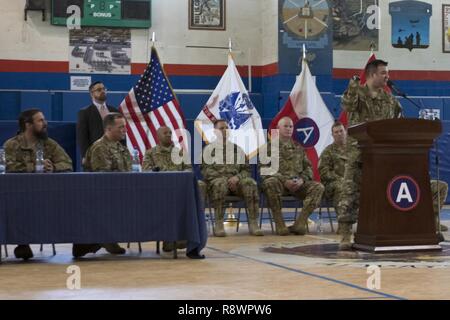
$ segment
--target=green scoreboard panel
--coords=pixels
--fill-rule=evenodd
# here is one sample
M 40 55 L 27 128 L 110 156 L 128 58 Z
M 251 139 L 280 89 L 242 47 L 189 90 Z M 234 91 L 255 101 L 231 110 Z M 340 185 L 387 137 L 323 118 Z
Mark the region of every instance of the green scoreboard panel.
M 128 28 L 151 28 L 151 0 L 52 0 L 52 25 L 67 25 L 67 18 L 73 14 L 67 12 L 67 8 L 73 5 L 78 6 L 81 11 L 81 26 L 117 27 Z

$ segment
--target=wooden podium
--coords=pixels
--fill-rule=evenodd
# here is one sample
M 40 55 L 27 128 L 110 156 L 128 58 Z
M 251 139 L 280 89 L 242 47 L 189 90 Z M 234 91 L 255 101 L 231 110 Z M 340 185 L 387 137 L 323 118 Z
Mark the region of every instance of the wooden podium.
M 429 151 L 433 144 L 433 140 L 441 134 L 442 130 L 441 121 L 407 119 L 391 119 L 365 123 L 349 128 L 349 135 L 357 139 L 362 153 L 363 166 L 358 224 L 353 247 L 361 250 L 375 252 L 409 251 L 414 250 L 441 250 L 437 236 L 435 217 L 433 210 L 429 171 Z

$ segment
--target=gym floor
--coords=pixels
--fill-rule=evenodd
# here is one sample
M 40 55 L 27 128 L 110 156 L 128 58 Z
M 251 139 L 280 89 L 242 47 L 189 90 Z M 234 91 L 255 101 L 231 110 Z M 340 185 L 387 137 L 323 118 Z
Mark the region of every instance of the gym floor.
M 51 245 L 45 245 L 41 253 L 37 245 L 32 246 L 35 257 L 26 263 L 13 257 L 14 246 L 8 246 L 9 255 L 0 266 L 0 299 L 212 299 L 226 300 L 231 299 L 363 299 L 367 300 L 390 299 L 450 299 L 450 233 L 444 232 L 447 241 L 442 243 L 443 251 L 439 253 L 423 253 L 412 255 L 394 255 L 378 256 L 352 253 L 330 254 L 329 248 L 335 248 L 339 237 L 331 231 L 329 221 L 324 216 L 322 220 L 322 232 L 317 231 L 317 215 L 313 215 L 310 225 L 310 233 L 305 236 L 291 236 L 281 237 L 272 235 L 269 222 L 263 223 L 264 237 L 249 237 L 246 223 L 241 223 L 239 232 L 236 232 L 236 223 L 226 223 L 227 238 L 210 237 L 202 253 L 206 255 L 205 260 L 192 260 L 186 257 L 183 250 L 179 250 L 178 259 L 174 260 L 171 253 L 156 254 L 155 243 L 143 243 L 143 253 L 138 253 L 138 245 L 133 243 L 125 256 L 111 256 L 103 250 L 79 260 L 72 260 L 70 244 L 56 244 L 57 255 L 53 256 Z M 67 273 L 68 267 L 75 265 L 80 268 L 80 290 L 70 290 L 67 286 L 68 278 L 72 275 Z M 367 280 L 373 275 L 367 272 L 369 266 L 379 266 L 379 289 L 373 286 L 377 282 Z M 448 207 L 442 214 L 442 223 L 450 227 L 450 211 Z M 302 250 L 309 246 L 312 250 Z

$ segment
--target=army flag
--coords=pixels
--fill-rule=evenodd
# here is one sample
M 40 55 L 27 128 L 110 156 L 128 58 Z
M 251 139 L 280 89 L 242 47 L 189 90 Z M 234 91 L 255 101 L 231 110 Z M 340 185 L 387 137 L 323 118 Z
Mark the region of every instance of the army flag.
M 158 140 L 157 131 L 160 127 L 165 126 L 170 128 L 174 134 L 173 138 L 176 146 L 185 148 L 186 137 L 183 131 L 186 127 L 184 117 L 181 109 L 167 77 L 164 71 L 156 50 L 153 46 L 151 53 L 151 59 L 145 71 L 137 83 L 130 91 L 121 104 L 119 110 L 124 116 L 127 122 L 127 145 L 130 150 L 138 149 L 142 158 L 146 150 L 156 146 L 159 142 Z
M 225 72 L 211 96 L 195 121 L 195 126 L 202 136 L 205 142 L 208 143 L 216 139 L 213 123 L 217 120 L 224 120 L 228 123 L 229 131 L 229 140 L 242 148 L 249 159 L 256 155 L 259 148 L 266 142 L 262 126 L 260 115 L 251 101 L 249 94 L 245 87 L 239 74 L 231 54 L 231 52 L 228 57 L 228 66 Z
M 319 182 L 320 178 L 318 168 L 319 157 L 324 149 L 333 142 L 331 131 L 334 119 L 324 102 L 317 88 L 307 63 L 303 60 L 301 73 L 298 77 L 287 101 L 285 105 L 282 109 L 272 121 L 270 125 L 270 130 L 276 129 L 280 119 L 287 117 L 291 118 L 294 124 L 294 138 L 304 149 L 312 165 L 315 180 Z

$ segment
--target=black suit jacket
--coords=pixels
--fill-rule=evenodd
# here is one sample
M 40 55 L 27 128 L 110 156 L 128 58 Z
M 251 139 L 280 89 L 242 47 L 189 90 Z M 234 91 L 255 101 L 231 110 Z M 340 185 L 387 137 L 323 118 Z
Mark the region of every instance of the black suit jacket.
M 89 106 L 80 110 L 78 114 L 77 127 L 77 136 L 78 144 L 80 149 L 81 157 L 85 157 L 85 155 L 88 149 L 94 142 L 102 137 L 104 133 L 103 122 L 100 114 L 96 106 L 93 104 Z M 111 112 L 118 112 L 118 110 L 111 106 L 107 105 L 108 110 Z

